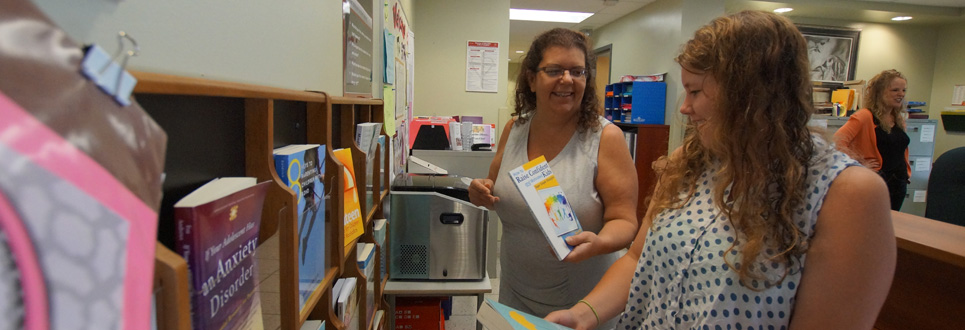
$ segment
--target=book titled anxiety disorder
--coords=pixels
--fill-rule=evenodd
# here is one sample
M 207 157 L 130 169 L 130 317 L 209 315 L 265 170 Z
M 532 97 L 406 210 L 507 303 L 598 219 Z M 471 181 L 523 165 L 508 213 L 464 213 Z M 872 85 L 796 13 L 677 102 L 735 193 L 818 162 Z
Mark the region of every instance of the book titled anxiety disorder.
M 193 329 L 263 329 L 260 299 L 257 290 L 257 269 L 254 256 L 258 241 L 260 222 L 264 200 L 270 180 L 256 185 L 256 178 L 244 177 L 214 179 L 181 199 L 174 205 L 176 222 L 176 250 L 188 263 Z

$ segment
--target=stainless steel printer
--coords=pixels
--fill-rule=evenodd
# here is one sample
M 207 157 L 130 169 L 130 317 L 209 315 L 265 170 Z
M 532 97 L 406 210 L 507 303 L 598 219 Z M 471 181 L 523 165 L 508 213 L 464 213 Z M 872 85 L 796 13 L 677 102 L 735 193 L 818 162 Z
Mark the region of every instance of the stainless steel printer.
M 469 178 L 456 176 L 441 176 L 410 174 L 398 177 L 391 187 L 391 213 L 389 222 L 390 278 L 414 280 L 482 280 L 486 275 L 486 243 L 489 217 L 488 210 L 471 204 L 468 197 Z

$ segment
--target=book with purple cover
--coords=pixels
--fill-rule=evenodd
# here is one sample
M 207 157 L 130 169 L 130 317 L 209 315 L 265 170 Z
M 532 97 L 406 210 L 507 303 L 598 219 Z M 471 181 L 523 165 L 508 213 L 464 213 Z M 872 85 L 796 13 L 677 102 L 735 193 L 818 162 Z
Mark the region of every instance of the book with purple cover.
M 257 270 L 254 255 L 257 247 L 259 227 L 264 201 L 270 181 L 257 184 L 255 178 L 219 178 L 211 181 L 184 197 L 175 204 L 176 234 L 176 250 L 188 263 L 193 329 L 263 329 L 260 300 L 257 288 Z

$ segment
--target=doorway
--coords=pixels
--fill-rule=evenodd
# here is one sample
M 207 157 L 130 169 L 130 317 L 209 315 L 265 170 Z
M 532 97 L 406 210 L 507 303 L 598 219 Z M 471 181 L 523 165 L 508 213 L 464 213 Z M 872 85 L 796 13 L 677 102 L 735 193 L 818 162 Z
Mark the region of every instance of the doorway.
M 610 83 L 611 69 L 610 65 L 612 53 L 612 44 L 608 44 L 594 50 L 595 59 L 592 70 L 596 73 L 596 90 L 597 98 L 599 103 L 600 109 L 604 109 L 606 86 Z

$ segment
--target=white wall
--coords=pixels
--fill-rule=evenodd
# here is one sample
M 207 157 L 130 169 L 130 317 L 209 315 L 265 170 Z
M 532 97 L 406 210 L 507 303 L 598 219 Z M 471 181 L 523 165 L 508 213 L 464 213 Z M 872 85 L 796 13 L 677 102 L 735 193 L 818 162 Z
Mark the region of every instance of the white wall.
M 281 2 L 258 0 L 132 0 L 119 1 L 99 0 L 34 0 L 35 4 L 76 41 L 82 43 L 97 43 L 113 54 L 117 46 L 117 33 L 122 29 L 137 40 L 141 53 L 129 61 L 129 69 L 279 87 L 298 90 L 322 90 L 334 95 L 342 95 L 342 25 L 340 0 L 290 0 Z
M 500 60 L 497 93 L 466 92 L 466 62 L 467 40 L 499 42 L 500 59 L 508 59 L 509 27 L 509 0 L 476 1 L 426 0 L 414 1 L 417 17 L 410 19 L 415 27 L 415 105 L 412 114 L 421 116 L 482 115 L 485 123 L 497 123 L 500 107 L 506 107 L 508 60 Z
M 935 54 L 935 72 L 932 86 L 930 104 L 927 109 L 931 118 L 940 119 L 940 112 L 944 109 L 946 104 L 950 104 L 952 99 L 952 93 L 954 85 L 965 85 L 965 63 L 962 59 L 962 54 L 965 54 L 965 24 L 956 24 L 939 28 L 938 39 Z M 965 146 L 965 133 L 959 132 L 948 132 L 939 124 L 936 139 L 935 158 L 947 151 L 955 148 Z
M 682 44 L 691 38 L 696 29 L 725 12 L 723 2 L 716 1 L 712 2 L 695 0 L 659 0 L 648 5 L 594 31 L 594 48 L 612 44 L 611 70 L 611 83 L 618 81 L 620 76 L 630 74 L 636 75 L 666 72 L 667 96 L 665 111 L 665 123 L 671 126 L 669 149 L 672 150 L 681 144 L 683 133 L 683 117 L 679 113 L 679 104 L 678 99 L 681 93 L 680 69 L 674 60 Z

